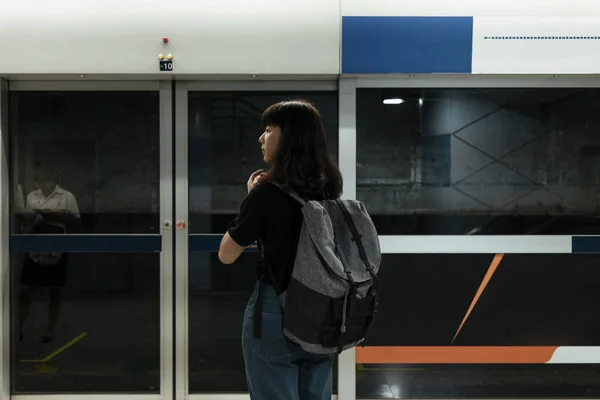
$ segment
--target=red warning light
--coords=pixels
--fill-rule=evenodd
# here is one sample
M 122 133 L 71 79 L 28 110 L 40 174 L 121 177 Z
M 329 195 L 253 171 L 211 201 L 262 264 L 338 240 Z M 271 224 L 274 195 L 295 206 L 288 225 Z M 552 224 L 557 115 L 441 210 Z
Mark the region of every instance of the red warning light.
M 162 40 L 164 43 L 168 43 L 169 40 L 168 37 L 167 38 L 166 36 L 162 38 Z

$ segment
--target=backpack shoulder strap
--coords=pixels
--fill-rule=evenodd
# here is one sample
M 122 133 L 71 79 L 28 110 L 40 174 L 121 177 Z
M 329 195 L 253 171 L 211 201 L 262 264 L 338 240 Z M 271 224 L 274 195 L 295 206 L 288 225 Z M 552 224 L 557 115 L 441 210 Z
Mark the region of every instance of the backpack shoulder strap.
M 356 226 L 346 206 L 342 200 L 336 198 L 336 202 L 346 222 L 346 223 L 352 234 L 352 241 L 354 241 L 358 248 L 359 254 L 362 260 L 365 265 L 365 269 L 374 277 L 373 268 L 369 261 L 361 239 L 363 238 L 358 231 Z
M 281 294 L 274 274 L 265 256 L 264 247 L 260 238 L 257 242 L 257 246 L 259 251 L 260 257 L 259 264 L 260 262 L 260 274 L 258 278 L 258 289 L 253 318 L 253 333 L 255 339 L 260 339 L 262 336 L 262 305 L 263 287 L 264 283 L 263 280 L 265 272 L 269 274 L 272 284 L 276 291 L 277 295 Z

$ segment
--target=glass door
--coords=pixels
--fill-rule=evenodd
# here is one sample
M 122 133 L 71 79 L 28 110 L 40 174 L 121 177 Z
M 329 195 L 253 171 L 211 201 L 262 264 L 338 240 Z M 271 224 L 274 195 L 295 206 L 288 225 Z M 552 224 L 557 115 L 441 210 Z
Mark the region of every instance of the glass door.
M 177 398 L 203 399 L 228 398 L 236 392 L 241 398 L 248 398 L 241 346 L 241 324 L 246 303 L 256 281 L 257 251 L 249 250 L 233 265 L 224 265 L 219 262 L 217 253 L 221 238 L 229 222 L 234 219 L 247 193 L 246 182 L 253 171 L 264 167 L 258 140 L 263 131 L 260 120 L 262 112 L 271 104 L 285 99 L 302 98 L 312 101 L 322 113 L 330 151 L 337 161 L 338 151 L 338 95 L 336 82 L 267 82 L 237 83 L 196 82 L 180 84 L 176 90 L 176 193 L 176 213 L 177 217 L 176 252 L 178 259 L 176 271 L 177 350 Z M 334 378 L 334 392 L 338 388 Z
M 245 305 L 256 280 L 257 253 L 250 249 L 233 265 L 221 265 L 216 253 L 227 224 L 235 217 L 246 194 L 247 177 L 262 165 L 258 139 L 263 129 L 260 123 L 261 112 L 272 103 L 293 97 L 311 100 L 321 111 L 333 159 L 338 160 L 339 119 L 337 82 L 36 82 L 2 82 L 4 90 L 1 100 L 2 167 L 3 251 L 11 256 L 2 258 L 0 355 L 6 354 L 0 367 L 0 390 L 8 387 L 16 400 L 62 398 L 103 400 L 116 399 L 213 399 L 248 398 L 241 347 L 241 323 Z M 334 394 L 338 391 L 338 361 L 334 367 Z M 346 352 L 340 358 L 353 364 L 353 352 Z
M 84 398 L 173 399 L 173 258 L 172 91 L 170 82 L 79 82 L 10 82 L 8 95 L 8 125 L 2 128 L 2 139 L 9 139 L 10 223 L 11 349 L 11 391 L 16 399 L 60 393 L 62 398 Z

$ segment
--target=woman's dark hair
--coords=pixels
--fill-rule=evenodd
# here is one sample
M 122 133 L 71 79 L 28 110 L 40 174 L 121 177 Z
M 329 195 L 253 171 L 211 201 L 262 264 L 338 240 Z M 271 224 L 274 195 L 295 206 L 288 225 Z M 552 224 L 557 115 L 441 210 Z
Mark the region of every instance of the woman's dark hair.
M 263 126 L 276 126 L 280 128 L 281 134 L 277 151 L 265 181 L 272 180 L 288 185 L 303 195 L 313 197 L 337 198 L 341 195 L 343 184 L 341 173 L 331 160 L 328 154 L 325 132 L 319 111 L 310 102 L 303 100 L 293 100 L 276 103 L 272 105 L 263 112 L 262 119 Z

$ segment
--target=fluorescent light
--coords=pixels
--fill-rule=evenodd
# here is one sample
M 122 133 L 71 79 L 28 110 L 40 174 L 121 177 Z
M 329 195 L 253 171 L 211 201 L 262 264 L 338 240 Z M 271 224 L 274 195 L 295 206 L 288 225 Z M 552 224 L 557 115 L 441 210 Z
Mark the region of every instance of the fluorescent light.
M 399 98 L 389 98 L 383 100 L 383 104 L 392 105 L 402 104 L 404 102 L 403 99 Z

